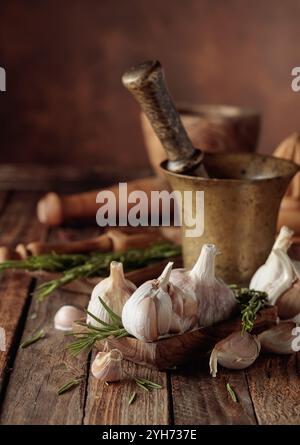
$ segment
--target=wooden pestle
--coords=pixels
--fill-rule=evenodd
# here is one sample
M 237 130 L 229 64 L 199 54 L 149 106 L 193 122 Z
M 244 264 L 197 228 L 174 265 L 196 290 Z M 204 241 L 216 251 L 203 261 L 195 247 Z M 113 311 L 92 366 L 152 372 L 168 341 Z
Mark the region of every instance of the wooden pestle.
M 47 194 L 37 203 L 37 215 L 40 222 L 52 226 L 57 226 L 65 222 L 70 221 L 84 219 L 95 218 L 100 205 L 96 203 L 96 198 L 100 190 L 96 190 L 83 193 L 61 196 L 53 192 Z M 168 187 L 162 178 L 154 177 L 154 176 L 127 182 L 127 188 L 128 194 L 133 191 L 142 190 L 150 197 L 151 191 L 158 190 L 159 191 L 167 189 Z M 116 198 L 118 213 L 119 191 L 119 185 L 115 185 L 111 187 L 103 190 L 111 190 Z M 129 209 L 135 204 L 128 204 L 128 209 Z
M 24 250 L 30 255 L 39 255 L 54 252 L 58 254 L 79 253 L 86 253 L 94 251 L 102 252 L 119 251 L 124 251 L 130 248 L 144 248 L 162 239 L 161 235 L 156 231 L 145 231 L 137 233 L 128 234 L 117 229 L 110 229 L 104 234 L 97 237 L 84 240 L 62 243 L 33 242 L 28 244 Z
M 20 260 L 21 258 L 21 257 L 18 252 L 16 252 L 13 248 L 4 246 L 1 246 L 0 249 L 0 263 L 10 260 Z
M 192 143 L 183 125 L 179 114 L 174 105 L 165 83 L 164 74 L 162 67 L 159 61 L 148 61 L 130 69 L 122 75 L 122 80 L 125 87 L 130 91 L 137 101 L 148 118 L 155 132 L 167 154 L 168 162 L 167 166 L 168 170 L 177 173 L 186 173 L 195 176 L 208 176 L 202 163 L 203 157 L 201 150 L 194 148 Z

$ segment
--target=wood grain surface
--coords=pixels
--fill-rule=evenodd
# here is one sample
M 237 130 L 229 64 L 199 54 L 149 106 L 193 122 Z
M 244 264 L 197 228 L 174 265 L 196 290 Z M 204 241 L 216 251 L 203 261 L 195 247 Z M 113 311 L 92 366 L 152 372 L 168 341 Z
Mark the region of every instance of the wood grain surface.
M 89 371 L 91 356 L 84 354 L 75 359 L 70 357 L 64 349 L 68 341 L 63 334 L 53 329 L 53 317 L 58 308 L 67 302 L 85 306 L 89 297 L 86 293 L 72 292 L 67 289 L 60 290 L 39 305 L 31 295 L 40 277 L 36 279 L 21 272 L 7 272 L 0 277 L 0 326 L 5 327 L 7 346 L 6 352 L 0 352 L 0 424 L 103 424 L 112 425 L 123 424 L 206 425 L 224 424 L 228 425 L 249 424 L 300 424 L 300 354 L 284 356 L 261 355 L 251 368 L 244 371 L 231 371 L 220 368 L 216 379 L 209 376 L 208 359 L 202 361 L 196 354 L 192 363 L 166 373 L 148 369 L 125 361 L 126 379 L 119 383 L 106 385 L 96 380 Z M 36 221 L 34 209 L 39 192 L 17 192 L 8 188 L 8 192 L 0 195 L 0 242 L 13 246 L 20 241 L 29 241 L 43 239 L 51 241 L 73 240 L 96 235 L 100 232 L 96 225 L 75 228 L 69 227 L 47 230 Z M 147 393 L 135 385 L 131 376 L 144 377 L 161 384 L 162 389 Z M 46 331 L 46 337 L 25 349 L 20 349 L 20 343 L 40 327 Z M 68 393 L 58 396 L 57 389 L 71 378 L 83 374 L 82 383 Z M 229 382 L 237 396 L 238 402 L 233 402 L 226 388 Z M 137 392 L 136 401 L 131 405 L 127 405 L 132 392 Z

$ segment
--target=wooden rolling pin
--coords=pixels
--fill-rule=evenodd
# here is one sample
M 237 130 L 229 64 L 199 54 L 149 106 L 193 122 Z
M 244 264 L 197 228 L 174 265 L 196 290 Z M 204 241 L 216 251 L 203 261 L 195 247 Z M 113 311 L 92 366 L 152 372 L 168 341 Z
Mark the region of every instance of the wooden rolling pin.
M 80 253 L 97 252 L 124 251 L 130 248 L 144 248 L 163 239 L 157 231 L 145 231 L 138 233 L 129 234 L 116 229 L 111 229 L 104 234 L 97 237 L 84 240 L 62 243 L 32 242 L 26 246 L 22 245 L 17 246 L 18 252 L 21 257 L 24 258 L 29 255 L 39 255 L 54 252 L 58 254 Z
M 99 206 L 96 201 L 96 198 L 100 190 L 96 190 L 83 193 L 61 196 L 53 192 L 47 194 L 37 203 L 37 215 L 40 222 L 50 226 L 57 226 L 69 221 L 96 218 L 96 214 Z M 133 191 L 142 190 L 150 197 L 151 191 L 156 191 L 167 190 L 168 186 L 162 178 L 154 177 L 155 176 L 127 182 L 127 188 L 128 194 Z M 117 211 L 118 213 L 119 191 L 119 185 L 115 185 L 111 187 L 103 190 L 111 190 L 116 197 Z M 128 204 L 128 209 L 135 205 L 133 204 Z

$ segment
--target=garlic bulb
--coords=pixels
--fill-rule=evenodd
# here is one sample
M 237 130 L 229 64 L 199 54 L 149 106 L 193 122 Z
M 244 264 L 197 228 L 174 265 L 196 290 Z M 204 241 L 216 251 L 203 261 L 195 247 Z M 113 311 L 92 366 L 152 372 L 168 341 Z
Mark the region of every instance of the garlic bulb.
M 84 314 L 83 310 L 71 305 L 65 305 L 60 308 L 56 313 L 54 319 L 54 325 L 55 329 L 65 331 L 71 331 L 73 328 L 73 323 L 78 320 L 84 316 Z
M 172 315 L 170 329 L 169 333 L 182 333 L 186 332 L 190 330 L 198 325 L 198 319 L 197 315 L 198 309 L 198 302 L 195 296 L 186 294 L 178 287 L 170 283 L 168 288 L 168 292 L 170 296 L 172 303 Z
M 172 302 L 168 290 L 169 279 L 173 264 L 172 262 L 169 262 L 158 279 L 147 281 L 138 288 L 127 301 L 123 307 L 122 316 L 122 320 L 124 327 L 130 334 L 143 341 L 150 342 L 157 340 L 159 336 L 167 334 L 170 330 L 172 318 Z
M 88 307 L 88 311 L 98 318 L 108 323 L 111 321 L 107 312 L 99 300 L 99 296 L 117 315 L 121 316 L 122 310 L 125 303 L 136 289 L 136 286 L 129 280 L 125 279 L 123 269 L 123 264 L 115 261 L 110 262 L 110 276 L 107 278 L 99 282 L 92 291 L 91 298 Z M 95 319 L 88 315 L 86 322 L 95 327 L 103 327 Z
M 261 344 L 262 351 L 267 352 L 279 354 L 291 354 L 295 352 L 292 347 L 292 343 L 295 338 L 293 331 L 297 324 L 293 322 L 280 322 L 279 324 L 261 333 L 258 337 Z
M 271 252 L 265 264 L 260 267 L 254 275 L 250 283 L 250 288 L 261 291 L 267 292 L 269 300 L 271 304 L 276 304 L 278 308 L 278 314 L 281 319 L 288 319 L 297 316 L 300 312 L 300 270 L 299 263 L 291 260 L 287 253 L 288 249 L 291 244 L 291 239 L 294 232 L 287 227 L 283 225 L 275 242 Z
M 209 364 L 211 373 L 213 377 L 216 377 L 218 364 L 229 369 L 244 369 L 250 366 L 257 358 L 260 352 L 260 343 L 257 337 L 248 333 L 235 332 L 230 335 L 216 344 L 210 356 Z
M 193 295 L 197 298 L 198 304 L 198 320 L 199 326 L 209 326 L 226 319 L 230 318 L 233 314 L 237 307 L 237 302 L 231 289 L 220 279 L 215 277 L 215 258 L 218 253 L 216 246 L 212 244 L 205 244 L 202 248 L 200 255 L 196 263 L 192 269 L 188 271 L 184 269 L 176 269 L 172 271 L 170 279 L 171 283 L 183 290 L 186 295 Z
M 266 263 L 259 268 L 251 279 L 250 288 L 255 290 L 267 292 L 269 300 L 274 305 L 279 296 L 290 287 L 294 279 L 295 274 L 292 262 L 287 254 L 287 251 L 291 244 L 291 238 L 294 232 L 285 226 L 283 226 L 274 244 L 270 254 L 266 261 Z
M 121 352 L 115 348 L 109 351 L 98 352 L 93 362 L 91 367 L 91 371 L 94 377 L 100 380 L 108 382 L 113 382 L 121 380 L 123 378 L 122 361 L 123 357 Z

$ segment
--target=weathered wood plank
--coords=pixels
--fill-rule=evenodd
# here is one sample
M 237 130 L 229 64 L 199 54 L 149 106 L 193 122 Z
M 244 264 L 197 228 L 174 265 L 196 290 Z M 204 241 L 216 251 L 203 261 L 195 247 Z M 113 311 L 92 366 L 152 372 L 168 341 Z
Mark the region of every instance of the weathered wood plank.
M 124 380 L 120 382 L 107 385 L 97 380 L 90 373 L 88 384 L 88 392 L 85 413 L 84 423 L 91 425 L 99 424 L 104 425 L 123 425 L 130 424 L 153 425 L 160 424 L 167 425 L 169 422 L 169 408 L 168 399 L 167 378 L 166 374 L 124 361 L 124 371 L 131 376 L 145 378 L 161 385 L 164 388 L 147 392 L 140 388 L 128 377 Z M 137 395 L 135 402 L 129 406 L 128 403 L 130 397 L 135 391 Z
M 39 223 L 36 217 L 36 203 L 40 195 L 39 193 L 19 192 L 13 192 L 10 197 L 7 203 L 4 211 L 0 218 L 0 242 L 2 245 L 22 243 L 44 239 L 47 232 L 47 228 Z
M 0 352 L 0 390 L 2 390 L 4 379 L 8 377 L 7 368 L 8 363 L 14 358 L 15 347 L 14 340 L 17 333 L 17 329 L 24 310 L 26 310 L 26 304 L 28 300 L 28 289 L 32 278 L 22 272 L 7 272 L 0 276 L 0 326 L 5 329 L 6 337 L 6 351 Z M 35 217 L 35 203 L 38 195 L 25 193 L 15 193 L 11 195 L 0 218 L 0 244 L 16 244 L 19 240 L 26 241 L 31 240 L 33 236 L 38 237 L 42 237 L 46 229 L 40 225 Z
M 219 371 L 216 378 L 212 378 L 209 374 L 208 359 L 185 367 L 171 375 L 171 380 L 174 414 L 174 423 L 178 425 L 184 425 L 199 424 L 203 425 L 216 424 L 232 425 L 239 424 L 256 424 L 255 417 L 244 371 L 232 372 L 223 369 Z M 230 383 L 234 390 L 238 399 L 238 403 L 234 403 L 227 391 L 226 387 L 226 383 Z
M 56 395 L 58 388 L 72 378 L 85 373 L 87 361 L 85 354 L 77 358 L 71 358 L 65 347 L 71 339 L 65 336 L 63 332 L 54 330 L 53 319 L 56 312 L 63 304 L 72 304 L 83 306 L 87 303 L 87 297 L 64 291 L 59 291 L 50 296 L 45 302 L 38 304 L 33 298 L 27 319 L 22 340 L 23 341 L 29 337 L 37 330 L 43 328 L 46 333 L 46 337 L 25 349 L 19 349 L 17 354 L 2 408 L 0 422 L 2 424 L 82 424 L 85 395 L 85 378 L 81 384 L 72 390 L 60 396 Z
M 300 357 L 300 353 L 287 356 L 263 355 L 246 371 L 250 391 L 255 411 L 259 424 L 267 425 L 284 424 L 290 425 L 295 424 L 300 424 L 300 375 L 299 371 Z
M 15 334 L 28 297 L 28 290 L 31 278 L 22 272 L 8 272 L 0 282 L 0 327 L 4 329 L 5 333 L 5 351 L 0 351 L 0 393 L 5 379 L 8 375 L 8 371 L 7 367 L 10 359 L 13 359 L 14 351 L 13 352 Z

